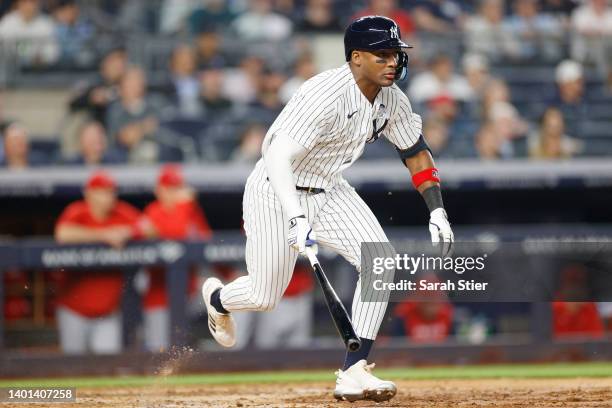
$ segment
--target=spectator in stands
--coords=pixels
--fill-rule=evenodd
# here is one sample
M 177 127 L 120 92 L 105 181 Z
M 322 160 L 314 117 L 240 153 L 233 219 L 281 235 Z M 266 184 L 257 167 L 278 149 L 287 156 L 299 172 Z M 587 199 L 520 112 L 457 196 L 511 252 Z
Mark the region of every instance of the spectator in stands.
M 231 161 L 243 163 L 251 163 L 253 164 L 257 162 L 261 156 L 261 147 L 267 131 L 266 127 L 259 123 L 254 123 L 247 125 L 240 138 L 240 144 L 232 153 L 230 159 Z
M 138 67 L 132 67 L 127 69 L 120 83 L 120 98 L 109 107 L 106 121 L 109 134 L 117 148 L 127 154 L 129 163 L 151 163 L 156 161 L 158 154 L 158 146 L 156 142 L 156 134 L 158 129 L 157 110 L 146 92 L 146 78 L 142 69 Z
M 449 126 L 445 121 L 435 116 L 431 116 L 426 119 L 423 124 L 423 133 L 429 146 L 433 156 L 437 158 L 446 155 L 449 142 Z
M 501 140 L 501 144 L 498 148 L 502 158 L 510 158 L 518 156 L 524 153 L 517 151 L 518 146 L 524 141 L 529 129 L 528 123 L 522 119 L 514 106 L 508 102 L 500 101 L 493 104 L 490 109 L 488 119 L 494 131 Z
M 533 60 L 557 61 L 561 55 L 561 43 L 564 33 L 560 20 L 547 13 L 542 13 L 539 9 L 538 0 L 514 0 L 514 13 L 503 21 L 503 28 L 507 33 L 507 43 L 505 49 L 506 57 L 519 61 Z
M 551 105 L 556 106 L 562 113 L 566 121 L 566 125 L 568 133 L 575 137 L 583 137 L 583 123 L 587 118 L 587 105 L 584 96 L 584 81 L 582 65 L 577 62 L 570 60 L 564 60 L 556 67 L 555 77 L 557 85 L 557 94 Z
M 252 0 L 248 3 L 249 7 L 248 10 L 240 15 L 232 22 L 232 26 L 240 38 L 244 40 L 255 41 L 279 41 L 288 39 L 292 33 L 293 25 L 291 21 L 286 17 L 272 10 L 272 0 Z
M 194 50 L 190 46 L 184 45 L 179 45 L 173 50 L 170 65 L 170 83 L 169 96 L 177 109 L 179 115 L 186 117 L 196 117 L 201 111 L 201 107 L 199 103 L 199 94 L 200 82 L 197 76 L 195 54 Z
M 145 216 L 154 228 L 154 237 L 166 240 L 185 240 L 194 239 L 207 240 L 211 238 L 212 231 L 202 210 L 197 202 L 195 193 L 185 182 L 181 169 L 174 165 L 166 165 L 160 170 L 155 191 L 156 200 L 149 204 L 144 211 Z M 166 270 L 162 267 L 148 268 L 148 286 L 143 297 L 145 347 L 149 351 L 160 352 L 168 349 L 170 344 L 169 302 L 166 287 Z M 197 293 L 196 275 L 192 269 L 189 279 L 188 293 L 191 297 Z
M 221 69 L 209 69 L 202 72 L 200 78 L 200 86 L 199 97 L 200 103 L 208 117 L 217 119 L 225 116 L 231 112 L 233 108 L 233 104 L 232 101 L 223 95 L 224 73 Z
M 46 66 L 54 64 L 58 59 L 60 51 L 55 34 L 55 26 L 53 20 L 40 12 L 40 4 L 39 0 L 17 0 L 13 11 L 5 15 L 0 22 L 0 41 L 7 43 L 15 43 L 17 55 L 22 64 L 30 66 Z
M 98 354 L 119 353 L 122 348 L 122 328 L 120 308 L 124 279 L 121 270 L 104 269 L 70 273 L 62 294 L 58 300 L 57 319 L 61 349 L 65 353 L 74 354 L 93 353 Z M 130 240 L 140 236 L 140 212 L 127 203 L 116 199 L 116 181 L 105 171 L 97 171 L 90 176 L 85 186 L 83 200 L 72 203 L 63 212 L 57 222 L 55 230 L 55 239 L 62 244 L 98 243 L 107 244 L 116 248 L 121 248 Z
M 92 43 L 95 36 L 95 32 L 93 24 L 81 16 L 79 6 L 75 0 L 59 0 L 53 12 L 56 28 L 56 32 L 57 40 L 61 48 L 60 64 L 69 67 L 92 67 L 96 56 L 93 50 L 94 44 Z
M 463 72 L 471 90 L 475 102 L 476 101 L 481 101 L 484 96 L 485 90 L 492 78 L 491 77 L 489 69 L 489 62 L 485 56 L 478 54 L 465 54 L 462 60 L 462 64 Z
M 280 113 L 284 105 L 280 97 L 280 90 L 287 79 L 285 75 L 280 71 L 268 70 L 263 75 L 259 83 L 256 99 L 249 105 L 248 113 L 249 117 L 267 124 L 271 124 Z
M 451 126 L 455 120 L 458 112 L 458 107 L 456 101 L 450 96 L 446 94 L 440 94 L 429 100 L 427 104 L 427 117 L 431 117 L 437 120 L 444 122 L 447 126 Z
M 408 93 L 414 103 L 423 103 L 440 95 L 446 95 L 451 96 L 454 100 L 465 101 L 475 98 L 473 92 L 466 78 L 454 72 L 453 62 L 449 56 L 444 54 L 439 54 L 433 58 L 429 65 L 429 69 L 413 77 Z
M 18 123 L 11 123 L 4 129 L 3 136 L 3 142 L 4 156 L 1 164 L 9 170 L 23 170 L 29 167 L 45 164 L 45 158 L 40 154 L 31 151 L 28 133 L 26 128 L 22 125 Z
M 563 115 L 557 108 L 549 107 L 542 116 L 539 129 L 531 134 L 529 138 L 529 157 L 537 159 L 560 159 L 569 158 L 579 152 L 581 147 L 579 142 L 565 134 L 565 125 Z
M 586 0 L 583 4 L 572 12 L 571 21 L 571 27 L 573 31 L 572 46 L 571 54 L 572 58 L 580 62 L 593 61 L 597 63 L 600 72 L 603 77 L 607 76 L 610 71 L 610 58 L 612 58 L 612 52 L 610 44 L 612 40 L 612 8 L 606 0 Z
M 413 0 L 414 5 L 413 14 L 416 25 L 421 30 L 433 33 L 453 33 L 459 30 L 465 17 L 462 10 L 461 3 L 454 0 Z
M 478 14 L 470 16 L 466 21 L 464 26 L 465 44 L 468 52 L 477 53 L 487 56 L 490 60 L 497 61 L 501 59 L 503 52 L 506 36 L 502 26 L 504 14 L 504 0 L 479 0 Z
M 332 0 L 307 0 L 305 9 L 301 21 L 298 23 L 296 31 L 304 33 L 312 33 L 316 34 L 321 33 L 337 33 L 342 32 L 343 28 L 338 18 L 334 13 Z
M 482 124 L 475 136 L 475 146 L 478 157 L 484 160 L 496 160 L 502 158 L 502 151 L 503 139 L 496 133 L 495 128 L 491 123 L 486 122 Z
M 207 117 L 217 119 L 222 118 L 231 113 L 233 106 L 233 102 L 223 95 L 224 77 L 224 72 L 220 69 L 207 69 L 200 74 L 200 81 L 199 100 Z
M 192 33 L 199 33 L 213 31 L 228 27 L 235 17 L 235 15 L 228 6 L 228 2 L 224 0 L 209 0 L 198 2 L 198 6 L 195 7 L 188 19 L 190 28 Z
M 302 84 L 317 73 L 316 67 L 312 55 L 307 52 L 298 58 L 294 65 L 293 72 L 293 76 L 286 81 L 282 86 L 279 92 L 281 100 L 285 105 L 288 102 Z
M 96 166 L 107 164 L 113 164 L 122 163 L 124 160 L 119 153 L 108 146 L 108 142 L 106 132 L 103 126 L 98 122 L 93 121 L 85 123 L 81 128 L 78 135 L 79 145 L 79 155 L 66 160 L 66 164 Z
M 107 125 L 106 120 L 107 110 L 110 104 L 118 99 L 118 93 L 119 83 L 127 67 L 127 56 L 125 50 L 121 48 L 117 48 L 110 51 L 105 55 L 100 64 L 99 73 L 93 81 L 78 84 L 70 101 L 70 110 L 73 112 L 84 111 L 94 120 Z
M 226 57 L 223 55 L 221 47 L 221 37 L 217 31 L 211 30 L 201 30 L 195 39 L 196 59 L 197 70 L 201 71 L 206 69 L 219 68 L 224 68 L 227 64 Z
M 369 15 L 381 15 L 392 19 L 398 24 L 403 38 L 407 38 L 413 35 L 416 29 L 414 22 L 410 14 L 399 7 L 396 0 L 369 0 L 368 7 L 357 12 L 350 20 Z
M 490 117 L 490 112 L 493 105 L 498 102 L 505 102 L 510 103 L 510 91 L 507 84 L 501 79 L 495 79 L 490 81 L 489 81 L 484 90 L 481 107 L 481 119 L 487 121 Z
M 254 55 L 244 57 L 240 62 L 239 66 L 235 69 L 226 70 L 225 75 L 223 93 L 233 102 L 239 104 L 248 104 L 252 102 L 256 99 L 259 84 L 263 75 L 264 67 L 264 61 L 260 58 Z

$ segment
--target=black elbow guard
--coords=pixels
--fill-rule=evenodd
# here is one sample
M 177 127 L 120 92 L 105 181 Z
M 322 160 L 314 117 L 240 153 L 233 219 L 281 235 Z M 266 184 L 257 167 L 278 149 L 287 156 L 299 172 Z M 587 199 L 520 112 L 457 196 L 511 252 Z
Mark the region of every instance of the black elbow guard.
M 411 157 L 424 150 L 428 150 L 431 154 L 431 150 L 424 138 L 421 134 L 418 141 L 412 146 L 404 150 L 396 149 L 403 164 L 406 165 L 405 160 Z

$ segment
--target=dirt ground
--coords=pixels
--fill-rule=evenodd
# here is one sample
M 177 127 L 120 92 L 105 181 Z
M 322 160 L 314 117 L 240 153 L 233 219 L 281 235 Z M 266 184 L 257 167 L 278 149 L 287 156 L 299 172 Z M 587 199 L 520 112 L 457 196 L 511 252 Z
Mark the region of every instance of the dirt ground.
M 48 404 L 51 408 L 176 408 L 280 407 L 284 408 L 401 407 L 527 407 L 531 408 L 542 407 L 612 407 L 612 378 L 579 378 L 575 379 L 527 379 L 416 381 L 398 381 L 398 395 L 389 402 L 378 404 L 371 402 L 337 402 L 332 398 L 332 383 L 271 384 L 184 386 L 166 386 L 162 383 L 154 387 L 128 387 L 77 389 L 77 403 L 65 404 L 56 403 Z M 0 407 L 24 408 L 25 404 L 0 404 Z M 45 404 L 32 404 L 37 407 Z

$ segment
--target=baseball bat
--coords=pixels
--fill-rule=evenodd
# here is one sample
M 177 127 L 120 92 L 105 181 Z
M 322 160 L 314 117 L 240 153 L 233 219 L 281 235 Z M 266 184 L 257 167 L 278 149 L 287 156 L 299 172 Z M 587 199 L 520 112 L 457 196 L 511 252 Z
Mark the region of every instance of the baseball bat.
M 358 350 L 361 346 L 361 342 L 355 331 L 346 309 L 333 288 L 323 270 L 312 248 L 306 247 L 305 251 L 312 266 L 317 279 L 322 289 L 326 303 L 335 325 L 344 343 L 348 350 L 353 352 Z

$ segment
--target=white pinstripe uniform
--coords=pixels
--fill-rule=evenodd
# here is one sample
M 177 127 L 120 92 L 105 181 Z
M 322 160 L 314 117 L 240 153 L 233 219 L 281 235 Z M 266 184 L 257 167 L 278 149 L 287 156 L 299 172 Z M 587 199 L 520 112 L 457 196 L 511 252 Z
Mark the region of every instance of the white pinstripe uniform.
M 306 149 L 308 153 L 292 162 L 296 186 L 325 189 L 324 193 L 315 194 L 298 189 L 298 198 L 306 217 L 316 234 L 318 245 L 325 246 L 338 253 L 360 271 L 362 242 L 388 242 L 387 238 L 374 214 L 343 177 L 341 172 L 348 167 L 362 154 L 367 141 L 383 136 L 401 150 L 410 149 L 419 139 L 422 125 L 420 116 L 413 113 L 407 96 L 395 85 L 381 88 L 372 105 L 357 86 L 348 63 L 338 68 L 326 71 L 314 77 L 301 86 L 268 131 L 262 149 L 264 153 L 274 137 L 291 137 Z M 243 199 L 244 226 L 247 238 L 246 255 L 248 274 L 226 285 L 221 291 L 221 302 L 227 311 L 248 310 L 271 310 L 281 298 L 290 280 L 298 253 L 287 244 L 288 220 L 267 176 L 265 165 L 262 158 L 248 178 Z M 362 338 L 375 339 L 387 306 L 386 300 L 375 302 L 362 302 L 358 283 L 352 305 L 352 320 L 357 334 Z

